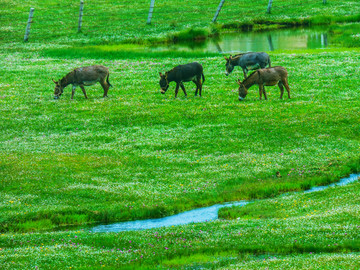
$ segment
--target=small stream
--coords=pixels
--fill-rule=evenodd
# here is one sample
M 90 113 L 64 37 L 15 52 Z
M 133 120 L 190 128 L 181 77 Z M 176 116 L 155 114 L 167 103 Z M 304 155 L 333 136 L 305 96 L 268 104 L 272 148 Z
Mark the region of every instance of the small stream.
M 212 206 L 196 209 L 171 216 L 162 218 L 142 220 L 130 221 L 117 223 L 113 224 L 97 226 L 89 230 L 93 232 L 116 232 L 125 231 L 142 230 L 154 228 L 174 226 L 195 223 L 210 221 L 218 219 L 218 212 L 220 208 L 226 207 L 239 206 L 243 206 L 247 204 L 252 201 L 241 201 L 237 202 L 233 202 L 221 204 L 217 204 Z M 334 183 L 324 186 L 317 186 L 310 189 L 301 192 L 307 193 L 320 191 L 330 187 L 343 186 L 348 184 L 354 182 L 360 178 L 360 174 L 351 174 L 349 177 L 343 178 L 338 182 Z

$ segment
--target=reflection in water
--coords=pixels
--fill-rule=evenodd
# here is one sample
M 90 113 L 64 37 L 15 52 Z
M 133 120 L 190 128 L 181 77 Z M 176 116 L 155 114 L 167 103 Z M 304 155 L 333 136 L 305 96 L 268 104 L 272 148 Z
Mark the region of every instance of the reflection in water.
M 173 44 L 166 47 L 153 47 L 152 50 L 193 51 L 229 53 L 233 53 L 253 51 L 266 51 L 283 50 L 306 49 L 310 49 L 325 48 L 329 46 L 329 37 L 327 33 L 329 31 L 325 28 L 310 28 L 306 29 L 286 29 L 258 32 L 223 33 L 219 38 L 202 41 L 196 41 L 184 43 Z
M 271 34 L 268 34 L 267 38 L 268 40 L 269 46 L 269 50 L 272 51 L 274 50 L 274 48 L 272 40 Z
M 249 201 L 242 201 L 238 202 L 234 202 L 214 205 L 209 207 L 201 208 L 189 211 L 175 215 L 163 218 L 153 219 L 122 222 L 113 224 L 96 226 L 90 230 L 96 232 L 114 232 L 125 231 L 140 230 L 170 226 L 182 225 L 192 223 L 196 223 L 209 221 L 218 219 L 218 210 L 224 207 L 239 206 L 243 206 L 249 203 Z M 353 174 L 346 178 L 342 178 L 339 182 L 331 184 L 326 186 L 322 186 L 314 187 L 308 190 L 304 191 L 305 193 L 321 191 L 329 187 L 339 186 L 343 186 L 356 181 L 360 176 L 360 174 Z
M 233 53 L 251 51 L 266 51 L 283 50 L 306 49 L 311 49 L 324 48 L 328 47 L 328 33 L 315 33 L 313 32 L 309 33 L 298 31 L 292 32 L 289 30 L 287 31 L 264 33 L 247 33 L 229 34 L 222 36 L 221 41 L 210 40 L 203 50 L 205 51 L 227 53 Z

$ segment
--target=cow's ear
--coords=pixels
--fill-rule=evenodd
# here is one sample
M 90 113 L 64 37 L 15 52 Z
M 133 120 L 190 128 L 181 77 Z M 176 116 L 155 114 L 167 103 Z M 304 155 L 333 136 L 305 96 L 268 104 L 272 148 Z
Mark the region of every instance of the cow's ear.
M 162 77 L 163 76 L 161 72 L 159 72 L 160 77 Z
M 52 80 L 56 85 L 57 83 L 53 78 Z
M 238 86 L 239 85 L 241 85 L 242 84 L 239 78 L 237 81 Z
M 225 55 L 224 58 L 227 62 L 229 59 L 229 57 L 228 59 Z

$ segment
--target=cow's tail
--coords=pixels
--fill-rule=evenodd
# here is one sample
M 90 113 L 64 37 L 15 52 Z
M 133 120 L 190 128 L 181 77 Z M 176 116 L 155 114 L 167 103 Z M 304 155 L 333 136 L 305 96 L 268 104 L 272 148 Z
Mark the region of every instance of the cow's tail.
M 106 78 L 106 81 L 109 86 L 112 87 L 112 86 L 109 81 L 109 73 Z
M 205 78 L 203 73 L 201 74 L 202 76 L 202 81 L 203 79 L 202 83 L 206 82 L 205 81 Z

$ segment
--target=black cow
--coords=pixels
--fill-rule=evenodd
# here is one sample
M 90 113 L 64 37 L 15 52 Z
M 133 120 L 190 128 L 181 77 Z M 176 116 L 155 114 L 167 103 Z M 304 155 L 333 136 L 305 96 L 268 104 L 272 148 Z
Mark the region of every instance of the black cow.
M 235 66 L 240 66 L 243 70 L 245 80 L 247 78 L 247 74 L 249 70 L 255 70 L 261 68 L 265 68 L 268 64 L 270 68 L 271 67 L 271 63 L 270 58 L 268 54 L 264 52 L 250 52 L 248 53 L 244 53 L 233 56 L 229 55 L 231 56 L 228 58 L 224 56 L 224 57 L 226 61 L 226 76 L 228 76 L 233 70 Z
M 173 81 L 176 82 L 175 95 L 176 99 L 180 85 L 185 95 L 187 95 L 183 82 L 187 82 L 192 81 L 196 84 L 195 96 L 197 96 L 198 90 L 201 97 L 202 85 L 205 80 L 204 74 L 203 73 L 203 69 L 202 65 L 196 62 L 177 66 L 171 70 L 163 74 L 159 72 L 160 77 L 160 81 L 161 93 L 165 95 L 165 93 L 169 87 L 169 83 Z M 200 81 L 202 77 L 202 82 Z

